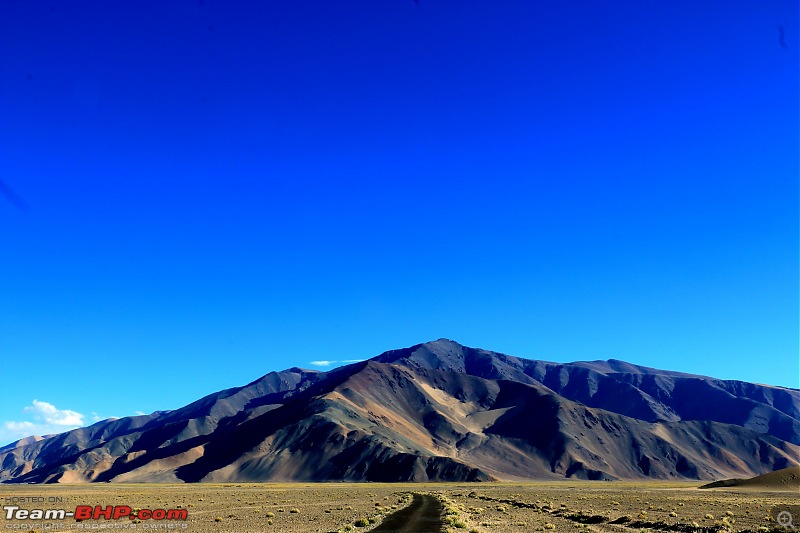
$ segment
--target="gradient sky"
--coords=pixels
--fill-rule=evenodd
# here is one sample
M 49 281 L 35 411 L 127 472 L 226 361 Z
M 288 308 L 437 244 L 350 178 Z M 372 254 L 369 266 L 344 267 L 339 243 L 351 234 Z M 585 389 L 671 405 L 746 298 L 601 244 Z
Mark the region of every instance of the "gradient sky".
M 648 366 L 798 388 L 798 3 L 794 0 L 511 1 L 463 0 L 263 1 L 70 1 L 0 0 L 0 351 L 0 443 L 108 417 L 176 408 L 215 390 L 245 384 L 272 370 L 362 358 L 441 337 L 522 357 L 559 361 L 617 358 Z

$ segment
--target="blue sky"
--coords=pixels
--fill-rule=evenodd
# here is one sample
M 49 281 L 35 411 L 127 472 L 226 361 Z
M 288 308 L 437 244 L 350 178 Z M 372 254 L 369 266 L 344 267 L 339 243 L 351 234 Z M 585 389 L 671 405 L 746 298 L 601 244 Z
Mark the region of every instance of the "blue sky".
M 175 408 L 216 390 L 246 383 L 272 370 L 372 357 L 383 351 L 443 337 L 518 356 L 558 361 L 617 358 L 649 366 L 792 387 L 798 387 L 798 9 L 796 1 L 576 1 L 507 2 L 426 0 L 247 2 L 242 1 L 52 2 L 6 0 L 0 5 L 0 178 L 7 188 L 0 198 L 0 355 L 3 360 L 0 442 L 113 416 Z

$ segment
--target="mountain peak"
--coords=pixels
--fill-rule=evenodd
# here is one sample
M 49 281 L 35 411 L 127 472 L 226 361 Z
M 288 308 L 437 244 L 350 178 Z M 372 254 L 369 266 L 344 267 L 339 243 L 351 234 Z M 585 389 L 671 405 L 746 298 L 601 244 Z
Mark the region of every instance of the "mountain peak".
M 452 345 L 462 347 L 464 346 L 454 340 L 446 338 L 440 338 L 436 340 L 423 343 L 425 345 Z
M 293 373 L 298 374 L 310 374 L 319 373 L 319 371 L 314 369 L 307 369 L 295 366 L 284 370 L 283 372 Z
M 395 364 L 400 364 L 414 368 L 426 368 L 454 372 L 465 373 L 465 354 L 470 349 L 450 339 L 441 338 L 437 340 L 415 345 L 407 348 L 385 352 L 371 360 L 382 363 Z

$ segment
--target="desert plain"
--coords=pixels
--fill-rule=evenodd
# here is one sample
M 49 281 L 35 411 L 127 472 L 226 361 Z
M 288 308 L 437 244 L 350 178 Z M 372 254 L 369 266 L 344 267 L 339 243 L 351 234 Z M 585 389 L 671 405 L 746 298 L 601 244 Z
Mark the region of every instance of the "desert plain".
M 417 529 L 389 529 L 392 514 L 426 500 L 439 522 L 425 526 L 425 531 L 504 532 L 592 532 L 640 533 L 644 531 L 763 532 L 791 530 L 776 523 L 776 509 L 800 504 L 799 493 L 748 489 L 700 490 L 697 482 L 631 482 L 561 481 L 520 483 L 391 483 L 143 484 L 26 485 L 0 485 L 0 501 L 24 509 L 64 509 L 71 512 L 78 506 L 129 506 L 133 509 L 186 509 L 187 520 L 83 520 L 9 520 L 4 509 L 0 522 L 4 531 L 161 531 L 288 532 L 295 533 L 365 531 L 421 531 Z

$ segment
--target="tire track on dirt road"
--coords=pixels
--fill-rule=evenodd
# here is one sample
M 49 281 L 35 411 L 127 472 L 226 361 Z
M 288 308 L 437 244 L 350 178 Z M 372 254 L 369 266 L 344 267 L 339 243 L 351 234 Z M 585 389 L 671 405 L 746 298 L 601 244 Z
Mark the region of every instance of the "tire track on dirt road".
M 373 529 L 370 533 L 433 533 L 445 531 L 444 523 L 442 519 L 443 509 L 441 502 L 433 496 L 420 494 L 414 494 L 412 503 L 407 507 L 387 516 L 377 528 Z

